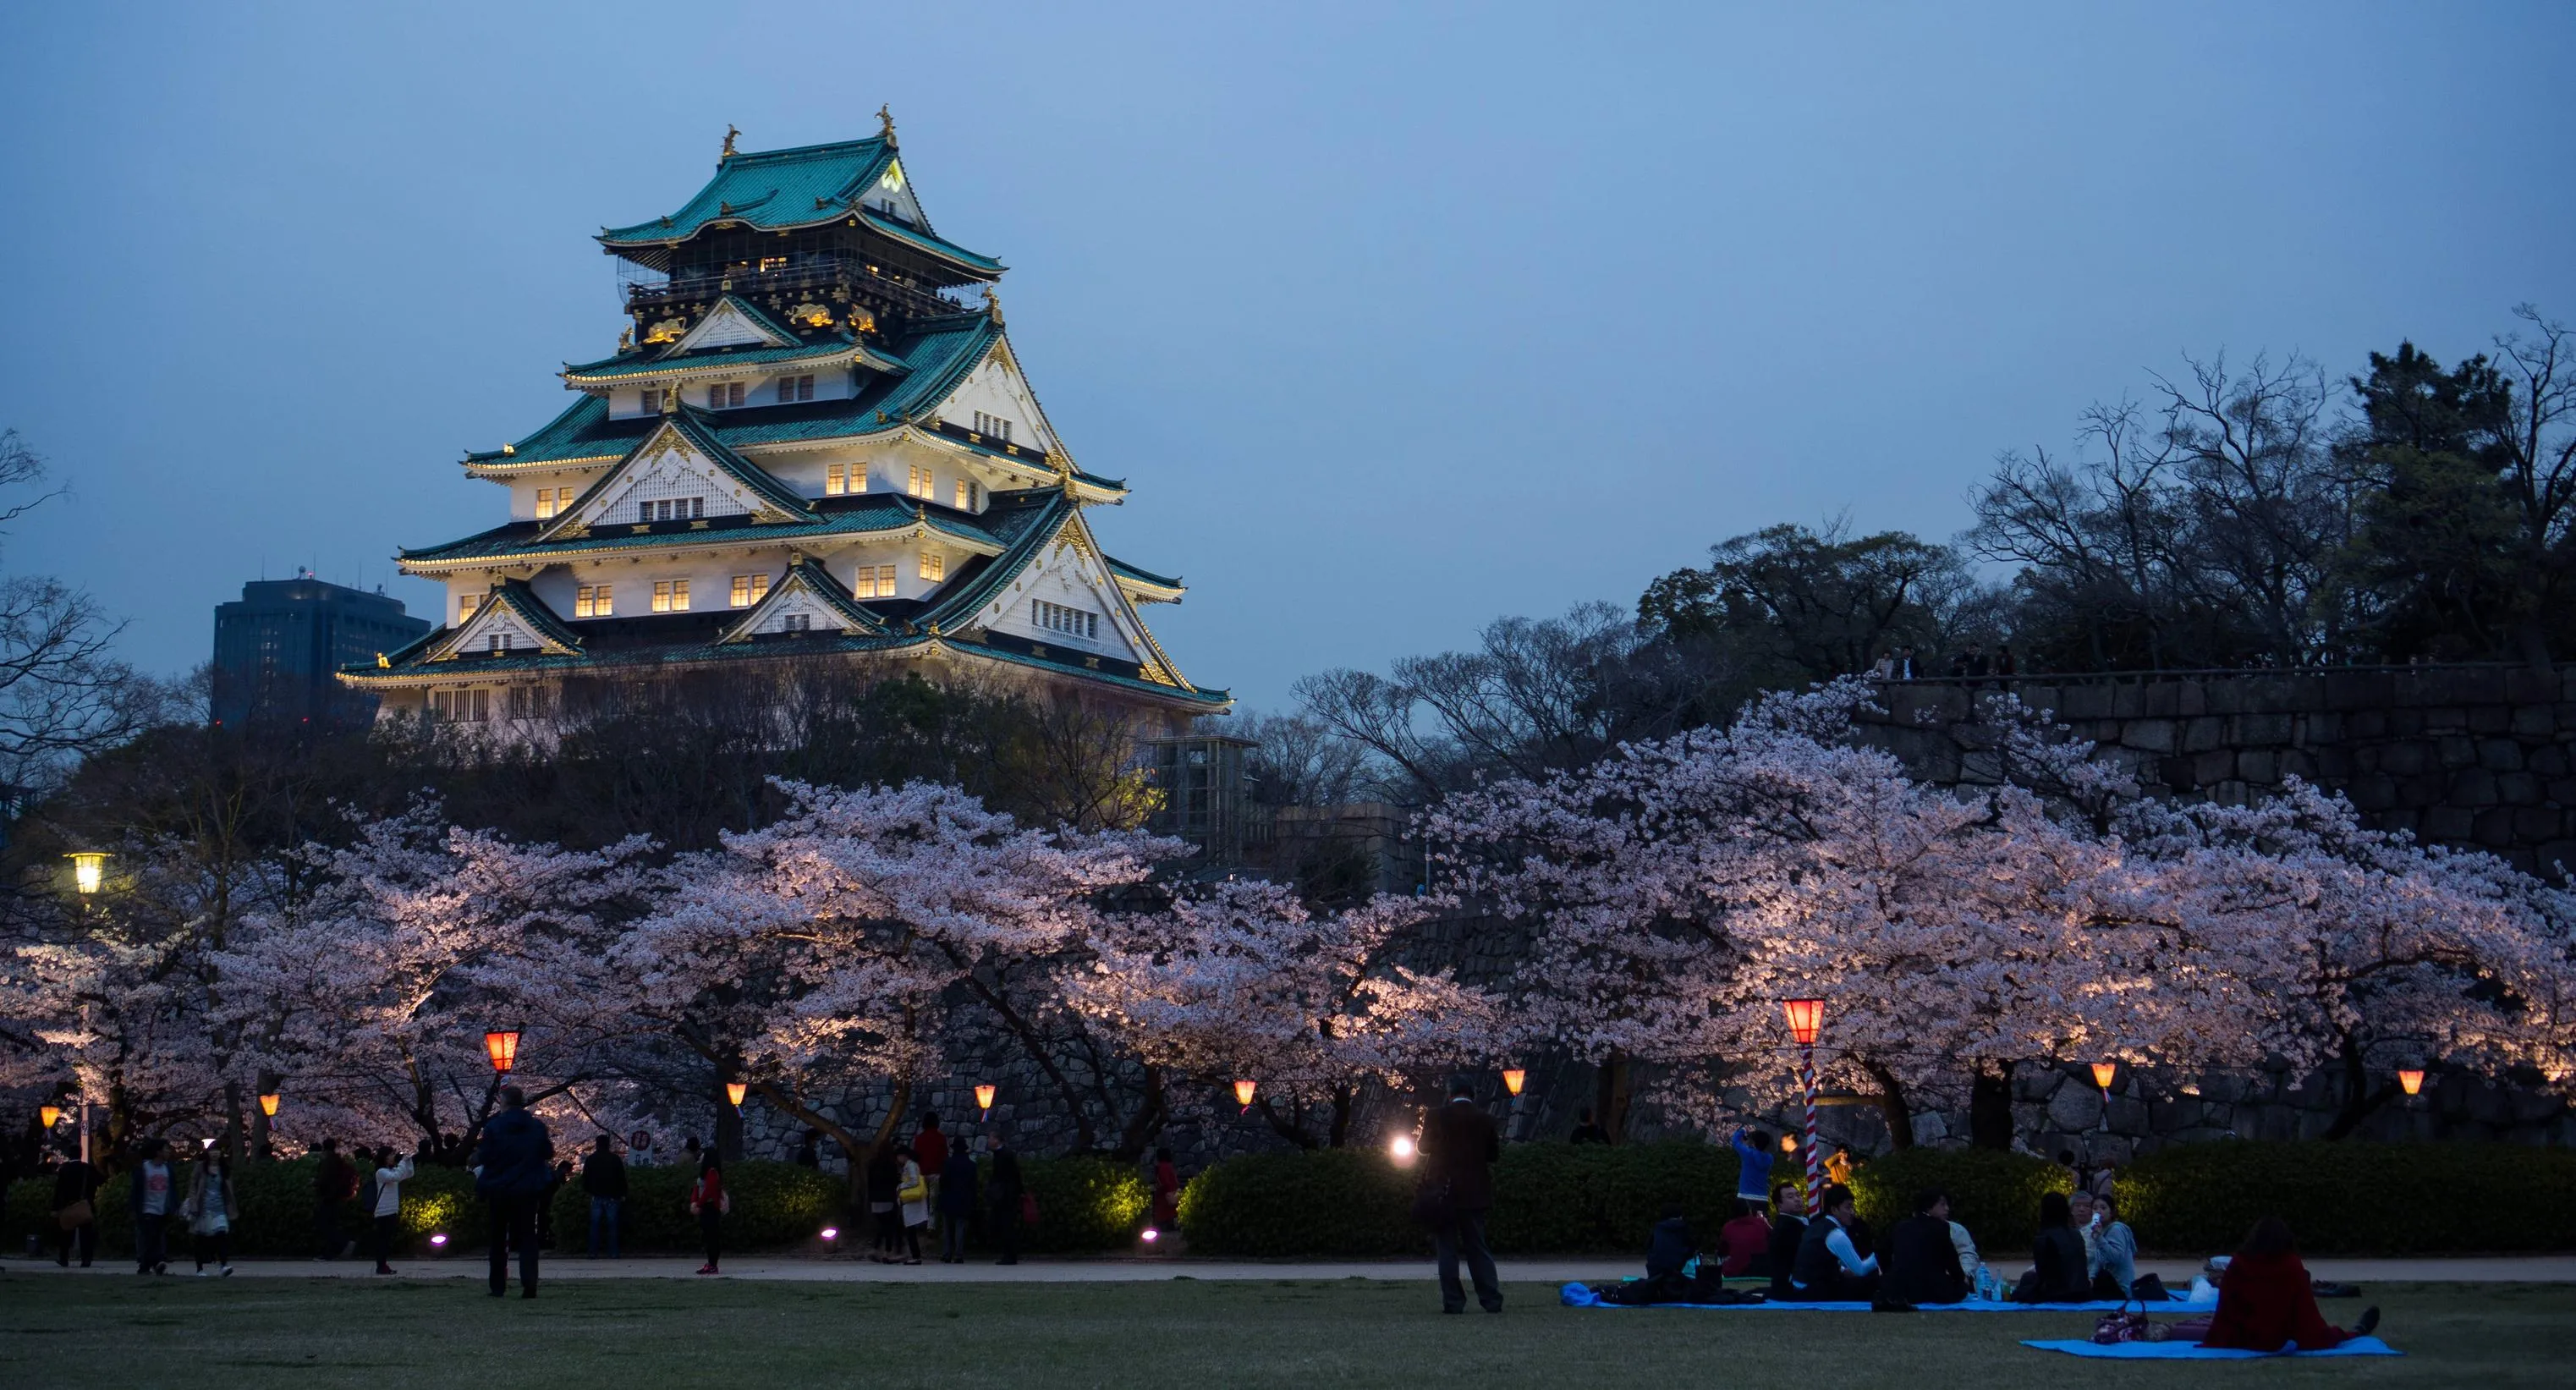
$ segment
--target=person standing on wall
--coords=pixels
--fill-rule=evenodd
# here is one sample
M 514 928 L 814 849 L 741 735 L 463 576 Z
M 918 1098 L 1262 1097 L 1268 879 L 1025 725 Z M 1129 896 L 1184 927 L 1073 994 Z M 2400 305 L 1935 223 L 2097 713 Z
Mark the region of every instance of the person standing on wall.
M 1449 1101 L 1426 1117 L 1418 1151 L 1424 1165 L 1423 1189 L 1417 1200 L 1417 1212 L 1434 1231 L 1444 1314 L 1463 1314 L 1466 1299 L 1457 1268 L 1464 1255 L 1481 1306 L 1489 1313 L 1502 1312 L 1503 1300 L 1495 1265 L 1484 1239 L 1484 1221 L 1493 1204 L 1491 1167 L 1500 1157 L 1500 1138 L 1493 1120 L 1475 1104 L 1473 1083 L 1462 1077 L 1451 1084 Z
M 524 1092 L 516 1085 L 501 1088 L 502 1110 L 487 1121 L 481 1141 L 476 1189 L 487 1205 L 489 1216 L 489 1294 L 495 1298 L 506 1295 L 508 1253 L 513 1244 L 518 1248 L 522 1298 L 535 1298 L 540 1260 L 536 1230 L 536 1205 L 552 1176 L 552 1145 L 544 1123 L 527 1110 Z

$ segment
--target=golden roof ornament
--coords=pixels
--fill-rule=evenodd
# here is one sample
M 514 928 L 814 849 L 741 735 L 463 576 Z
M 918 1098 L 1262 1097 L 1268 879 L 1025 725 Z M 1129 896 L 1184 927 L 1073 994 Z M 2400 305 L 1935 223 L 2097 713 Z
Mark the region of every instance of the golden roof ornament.
M 997 326 L 1004 324 L 1002 308 L 999 302 L 997 285 L 985 285 L 987 314 L 990 321 Z
M 736 143 L 739 133 L 738 129 L 729 124 L 725 135 L 720 153 L 720 163 L 731 159 L 737 155 Z
M 618 343 L 618 350 L 621 355 L 633 350 L 634 329 L 631 324 L 621 331 Z
M 665 415 L 677 415 L 680 402 L 680 393 L 677 385 L 663 388 L 660 406 L 661 413 Z
M 881 104 L 878 114 L 881 124 L 880 138 L 891 148 L 897 145 L 895 122 L 890 115 L 890 104 Z

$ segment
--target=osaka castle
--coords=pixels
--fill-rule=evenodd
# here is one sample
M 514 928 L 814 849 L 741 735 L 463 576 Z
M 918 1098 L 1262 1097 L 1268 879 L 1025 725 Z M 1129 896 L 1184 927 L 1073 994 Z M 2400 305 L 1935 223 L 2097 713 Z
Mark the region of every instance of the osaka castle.
M 1013 348 L 994 287 L 1004 265 L 934 231 L 888 119 L 876 138 L 764 152 L 736 152 L 730 132 L 712 178 L 674 212 L 597 237 L 620 266 L 627 320 L 614 354 L 560 372 L 573 404 L 529 436 L 463 459 L 464 471 L 507 492 L 508 520 L 485 532 L 399 554 L 403 570 L 444 584 L 443 626 L 340 677 L 379 694 L 385 714 L 467 722 L 546 718 L 573 678 L 665 675 L 818 655 L 846 658 L 862 681 L 911 670 L 935 680 L 974 673 L 1108 697 L 1172 733 L 1230 704 L 1226 692 L 1194 686 L 1158 644 L 1138 609 L 1182 599 L 1181 581 L 1108 555 L 1091 524 L 1095 509 L 1124 501 L 1126 483 L 1085 471 L 1048 420 Z

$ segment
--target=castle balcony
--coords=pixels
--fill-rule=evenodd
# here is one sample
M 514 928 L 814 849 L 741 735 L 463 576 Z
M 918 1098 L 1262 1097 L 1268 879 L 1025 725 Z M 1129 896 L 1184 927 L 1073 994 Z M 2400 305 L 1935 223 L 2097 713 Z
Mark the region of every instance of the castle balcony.
M 768 267 L 759 262 L 736 263 L 719 272 L 687 273 L 672 277 L 630 280 L 624 285 L 628 312 L 651 316 L 681 304 L 702 304 L 728 293 L 758 300 L 772 294 L 813 296 L 839 289 L 866 303 L 910 317 L 949 315 L 973 306 L 903 282 L 855 256 L 808 254 Z

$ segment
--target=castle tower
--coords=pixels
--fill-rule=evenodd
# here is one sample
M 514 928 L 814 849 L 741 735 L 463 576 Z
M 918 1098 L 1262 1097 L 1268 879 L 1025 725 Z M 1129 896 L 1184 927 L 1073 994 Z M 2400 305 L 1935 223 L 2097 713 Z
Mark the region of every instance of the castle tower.
M 501 450 L 466 454 L 465 471 L 507 490 L 510 520 L 480 534 L 399 554 L 404 570 L 445 584 L 445 626 L 340 678 L 382 695 L 384 712 L 468 721 L 542 718 L 562 680 L 579 673 L 658 673 L 817 654 L 986 672 L 1112 696 L 1177 732 L 1230 698 L 1187 682 L 1139 617 L 1139 605 L 1181 600 L 1182 583 L 1106 555 L 1089 515 L 1126 497 L 1126 484 L 1081 469 L 1045 416 L 1012 348 L 994 287 L 1005 267 L 934 233 L 888 124 L 877 138 L 769 152 L 734 153 L 730 134 L 713 178 L 674 213 L 598 236 L 620 267 L 629 324 L 614 355 L 561 372 L 575 402 L 552 422 Z

